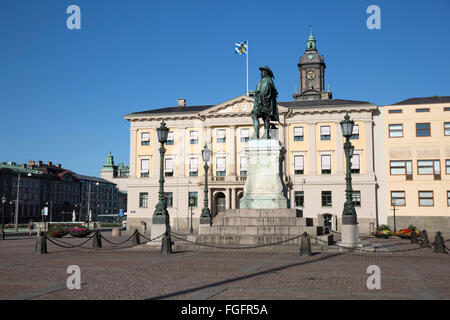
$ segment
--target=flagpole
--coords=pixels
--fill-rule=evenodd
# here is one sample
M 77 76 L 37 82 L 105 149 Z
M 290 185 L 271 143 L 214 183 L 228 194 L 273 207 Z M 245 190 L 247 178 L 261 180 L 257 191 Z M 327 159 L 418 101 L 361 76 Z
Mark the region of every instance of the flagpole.
M 248 85 L 248 58 L 249 44 L 247 39 L 247 45 L 246 60 L 246 76 L 247 92 L 247 96 L 249 96 Z

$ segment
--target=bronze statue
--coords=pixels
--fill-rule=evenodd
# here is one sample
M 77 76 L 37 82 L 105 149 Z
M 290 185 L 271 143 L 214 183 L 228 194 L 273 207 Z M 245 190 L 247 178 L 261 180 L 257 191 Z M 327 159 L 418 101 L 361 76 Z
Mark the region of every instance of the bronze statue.
M 270 121 L 279 121 L 279 118 L 276 97 L 277 99 L 278 94 L 273 81 L 274 76 L 272 70 L 267 66 L 259 68 L 261 72 L 261 79 L 257 85 L 254 100 L 254 106 L 251 112 L 253 122 L 254 132 L 250 139 L 260 139 L 259 131 L 260 123 L 259 118 L 263 119 L 265 132 L 262 138 L 265 139 L 270 139 L 270 132 L 271 126 Z

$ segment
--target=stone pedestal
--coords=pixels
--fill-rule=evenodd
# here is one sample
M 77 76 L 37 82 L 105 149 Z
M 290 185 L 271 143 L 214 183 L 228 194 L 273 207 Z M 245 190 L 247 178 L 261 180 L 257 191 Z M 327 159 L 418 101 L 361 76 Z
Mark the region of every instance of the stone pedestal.
M 359 236 L 358 225 L 356 224 L 343 224 L 342 227 L 342 241 L 337 243 L 339 245 L 350 248 L 354 248 L 363 247 L 363 244 L 360 243 Z
M 170 231 L 169 217 L 167 216 L 154 216 L 152 219 L 151 231 L 150 235 L 152 239 L 157 237 L 165 233 L 166 231 L 166 224 L 169 231 Z M 147 242 L 146 244 L 149 245 L 161 246 L 161 242 L 163 237 L 161 237 L 157 239 L 152 241 Z
M 240 201 L 240 208 L 245 209 L 282 209 L 287 208 L 287 199 L 283 193 L 283 186 L 280 174 L 280 158 L 281 144 L 279 140 L 271 139 L 260 139 L 258 140 L 250 140 L 246 152 L 248 159 L 248 171 L 246 183 L 244 189 L 244 194 Z
M 112 237 L 116 237 L 121 236 L 121 228 L 112 228 Z

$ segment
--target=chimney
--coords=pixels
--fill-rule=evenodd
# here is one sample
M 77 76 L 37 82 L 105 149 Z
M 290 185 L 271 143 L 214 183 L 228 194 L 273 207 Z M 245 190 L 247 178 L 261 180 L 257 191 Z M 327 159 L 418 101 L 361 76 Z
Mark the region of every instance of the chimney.
M 178 107 L 185 107 L 186 105 L 186 99 L 177 99 Z
M 53 166 L 53 164 L 50 160 L 48 163 L 48 166 Z
M 29 167 L 31 167 L 35 166 L 35 161 L 29 161 L 28 164 Z
M 58 164 L 57 167 L 60 168 L 61 168 L 61 164 Z
M 43 163 L 42 161 L 38 161 L 38 167 L 41 167 Z

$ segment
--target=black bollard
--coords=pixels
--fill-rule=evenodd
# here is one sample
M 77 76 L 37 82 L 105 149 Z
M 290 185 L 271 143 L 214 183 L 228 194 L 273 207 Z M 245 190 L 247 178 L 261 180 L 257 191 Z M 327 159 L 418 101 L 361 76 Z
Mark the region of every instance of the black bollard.
M 445 250 L 444 240 L 440 231 L 439 230 L 436 234 L 435 238 L 434 247 L 434 252 L 437 253 L 446 253 Z
M 133 243 L 133 245 L 138 245 L 142 244 L 140 242 L 140 235 L 137 229 L 136 228 L 132 239 Z
M 427 248 L 429 246 L 429 242 L 427 232 L 426 230 L 423 230 L 421 234 L 421 238 L 420 245 L 421 248 Z
M 35 253 L 38 254 L 47 254 L 46 236 L 45 235 L 43 231 L 41 231 L 38 236 L 36 242 L 36 248 Z
M 93 238 L 93 246 L 91 247 L 96 248 L 102 248 L 101 235 L 99 231 L 96 231 Z
M 417 234 L 415 230 L 414 229 L 411 233 L 411 237 L 410 242 L 412 244 L 418 244 Z
M 172 242 L 169 234 L 167 233 L 163 236 L 161 244 L 161 254 L 172 254 Z
M 309 235 L 305 232 L 302 236 L 300 246 L 300 256 L 312 256 L 311 246 L 310 239 L 308 236 Z

